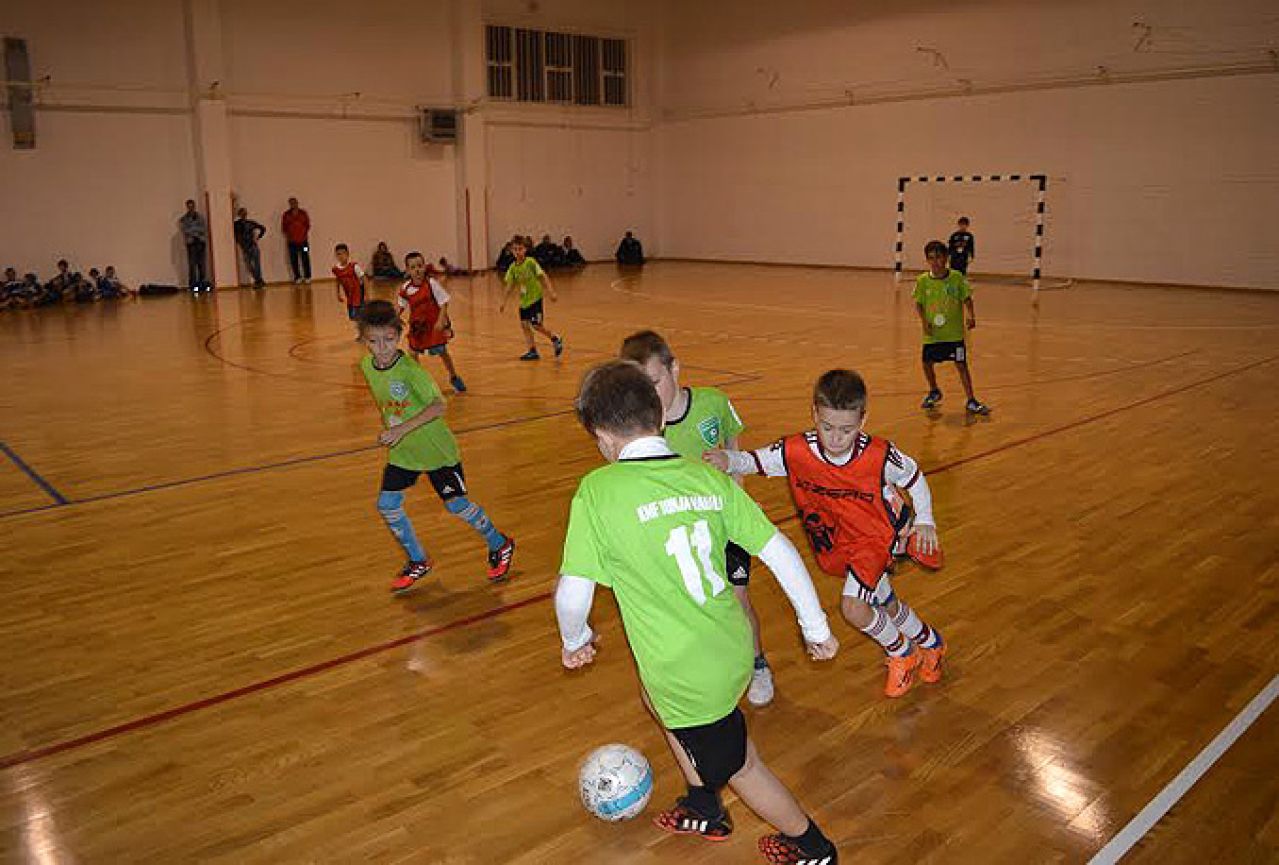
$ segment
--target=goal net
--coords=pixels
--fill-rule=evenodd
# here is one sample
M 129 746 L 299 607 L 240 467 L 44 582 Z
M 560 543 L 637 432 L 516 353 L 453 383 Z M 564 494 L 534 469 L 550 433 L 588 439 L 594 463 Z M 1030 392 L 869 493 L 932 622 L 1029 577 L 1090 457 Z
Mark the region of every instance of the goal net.
M 920 175 L 898 178 L 897 225 L 894 264 L 895 279 L 912 278 L 927 268 L 923 246 L 932 239 L 947 242 L 961 217 L 969 218 L 974 254 L 968 270 L 970 278 L 986 281 L 1008 281 L 1038 288 L 1065 288 L 1073 281 L 1060 275 L 1048 276 L 1044 264 L 1059 265 L 1061 260 L 1049 239 L 1053 213 L 1049 209 L 1049 192 L 1060 187 L 1058 180 L 1050 185 L 1046 174 L 1011 174 L 977 175 Z

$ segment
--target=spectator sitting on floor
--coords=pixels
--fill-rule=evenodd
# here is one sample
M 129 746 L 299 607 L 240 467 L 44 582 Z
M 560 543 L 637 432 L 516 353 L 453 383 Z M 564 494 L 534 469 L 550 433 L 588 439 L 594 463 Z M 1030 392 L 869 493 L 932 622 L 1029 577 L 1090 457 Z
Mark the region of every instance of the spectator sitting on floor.
M 512 244 L 518 240 L 518 237 L 513 237 L 512 240 L 507 242 L 502 249 L 496 262 L 496 267 L 498 274 L 504 276 L 507 270 L 515 260 L 515 256 L 511 250 Z
M 538 245 L 531 250 L 532 257 L 545 269 L 562 266 L 563 250 L 551 240 L 550 234 L 545 234 Z
M 562 265 L 566 267 L 578 267 L 585 266 L 587 262 L 581 254 L 579 250 L 575 247 L 571 236 L 565 236 L 563 240 L 563 258 Z
M 379 242 L 370 260 L 370 264 L 374 278 L 389 279 L 405 279 L 405 273 L 397 267 L 395 258 L 390 251 L 386 242 Z
M 97 287 L 99 296 L 104 299 L 116 299 L 132 294 L 118 279 L 114 266 L 107 266 L 103 274 L 97 281 Z
M 620 243 L 615 254 L 618 264 L 628 266 L 642 266 L 645 262 L 641 241 L 634 237 L 632 231 L 626 231 L 624 237 Z

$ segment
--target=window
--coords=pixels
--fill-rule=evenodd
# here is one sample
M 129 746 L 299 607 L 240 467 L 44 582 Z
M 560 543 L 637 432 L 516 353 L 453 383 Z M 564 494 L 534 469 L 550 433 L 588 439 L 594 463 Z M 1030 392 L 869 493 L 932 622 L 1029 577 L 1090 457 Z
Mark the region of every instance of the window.
M 486 29 L 488 94 L 491 99 L 595 106 L 599 105 L 624 107 L 628 104 L 626 40 L 489 25 Z
M 487 30 L 488 90 L 489 98 L 509 100 L 513 98 L 513 67 L 512 28 L 489 26 Z

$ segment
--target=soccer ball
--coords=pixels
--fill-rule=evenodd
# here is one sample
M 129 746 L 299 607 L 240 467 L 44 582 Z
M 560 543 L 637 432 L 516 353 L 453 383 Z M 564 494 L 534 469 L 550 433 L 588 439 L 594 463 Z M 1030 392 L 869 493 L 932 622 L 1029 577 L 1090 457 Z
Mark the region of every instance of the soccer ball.
M 631 819 L 643 811 L 651 797 L 653 786 L 653 775 L 648 760 L 638 751 L 623 744 L 608 744 L 591 752 L 582 763 L 579 774 L 579 790 L 583 804 L 588 811 L 602 820 L 613 822 Z

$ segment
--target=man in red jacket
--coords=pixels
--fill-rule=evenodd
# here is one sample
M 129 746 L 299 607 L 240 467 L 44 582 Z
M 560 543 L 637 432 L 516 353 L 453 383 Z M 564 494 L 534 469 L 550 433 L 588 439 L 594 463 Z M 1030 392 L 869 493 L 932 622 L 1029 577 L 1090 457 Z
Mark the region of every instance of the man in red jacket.
M 305 210 L 300 208 L 296 198 L 292 197 L 288 199 L 289 207 L 282 216 L 282 231 L 286 238 L 288 247 L 290 266 L 295 283 L 311 282 L 311 268 L 308 239 L 310 224 L 309 216 Z

